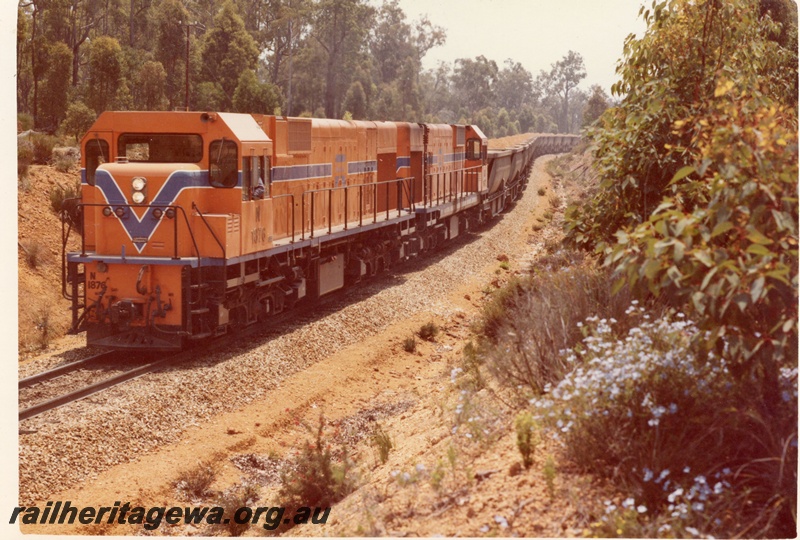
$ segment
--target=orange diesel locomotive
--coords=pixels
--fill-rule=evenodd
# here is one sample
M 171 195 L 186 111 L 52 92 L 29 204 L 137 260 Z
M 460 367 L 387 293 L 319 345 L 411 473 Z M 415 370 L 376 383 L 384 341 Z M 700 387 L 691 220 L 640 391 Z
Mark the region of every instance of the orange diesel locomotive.
M 86 331 L 89 345 L 156 350 L 180 349 L 193 341 L 220 335 L 286 309 L 304 298 L 315 298 L 347 286 L 411 256 L 432 248 L 502 211 L 521 191 L 534 158 L 544 153 L 567 151 L 578 138 L 573 136 L 539 136 L 514 149 L 488 152 L 486 138 L 477 126 L 331 120 L 228 113 L 170 112 L 105 112 L 82 139 L 81 197 L 74 208 L 82 224 L 82 251 L 64 254 L 63 292 L 72 302 L 72 332 Z M 70 229 L 65 225 L 64 246 Z

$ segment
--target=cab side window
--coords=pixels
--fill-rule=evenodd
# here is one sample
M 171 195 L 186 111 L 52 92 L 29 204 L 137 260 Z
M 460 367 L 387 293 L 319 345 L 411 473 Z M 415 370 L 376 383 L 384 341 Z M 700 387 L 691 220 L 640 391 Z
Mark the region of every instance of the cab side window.
M 481 148 L 481 143 L 480 139 L 469 139 L 467 146 L 467 152 L 466 159 L 470 160 L 474 160 L 481 159 L 482 155 Z
M 86 178 L 89 185 L 95 186 L 95 173 L 98 166 L 107 162 L 109 158 L 109 145 L 105 140 L 97 138 L 87 141 L 84 154 L 86 158 Z
M 269 158 L 262 156 L 248 156 L 243 158 L 242 163 L 242 172 L 243 180 L 242 201 L 255 200 L 260 200 L 270 196 L 270 183 Z
M 209 182 L 213 187 L 224 188 L 230 188 L 235 187 L 238 183 L 238 151 L 236 142 L 222 139 L 213 141 L 210 145 L 209 150 Z

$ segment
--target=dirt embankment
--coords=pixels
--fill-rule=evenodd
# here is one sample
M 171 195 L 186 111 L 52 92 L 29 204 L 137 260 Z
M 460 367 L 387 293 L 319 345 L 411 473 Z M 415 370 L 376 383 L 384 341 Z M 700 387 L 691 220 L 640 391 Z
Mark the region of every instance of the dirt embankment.
M 51 195 L 54 191 L 76 185 L 80 179 L 77 167 L 65 173 L 49 166 L 31 165 L 27 178 L 21 182 L 18 191 L 18 312 L 19 320 L 18 342 L 21 358 L 49 347 L 66 332 L 71 322 L 70 303 L 61 295 L 61 220 L 51 207 Z M 80 249 L 80 236 L 72 233 L 68 249 Z M 81 341 L 74 339 L 75 346 Z

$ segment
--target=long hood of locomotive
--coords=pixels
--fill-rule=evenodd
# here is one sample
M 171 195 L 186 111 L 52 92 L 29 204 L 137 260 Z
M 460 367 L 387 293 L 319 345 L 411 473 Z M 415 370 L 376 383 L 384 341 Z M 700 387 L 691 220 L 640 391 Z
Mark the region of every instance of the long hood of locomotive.
M 185 163 L 171 164 L 127 163 L 103 164 L 95 173 L 95 185 L 90 188 L 98 205 L 86 210 L 92 212 L 96 244 L 95 253 L 99 255 L 171 257 L 176 255 L 175 245 L 177 240 L 177 256 L 195 256 L 191 251 L 191 239 L 185 237 L 189 232 L 187 225 L 192 219 L 192 202 L 200 208 L 209 208 L 213 197 L 213 208 L 235 211 L 237 202 L 241 201 L 241 189 L 215 190 L 209 184 L 209 173 L 196 164 Z M 132 183 L 135 178 L 144 178 L 146 182 L 145 200 L 140 204 L 134 203 Z M 102 211 L 107 207 L 112 211 L 107 217 Z

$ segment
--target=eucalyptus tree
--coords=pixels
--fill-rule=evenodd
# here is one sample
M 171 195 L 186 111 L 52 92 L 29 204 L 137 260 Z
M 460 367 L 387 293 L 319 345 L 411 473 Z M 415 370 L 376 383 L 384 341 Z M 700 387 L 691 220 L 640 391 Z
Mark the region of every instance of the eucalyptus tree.
M 326 117 L 335 118 L 340 116 L 341 100 L 351 82 L 350 74 L 355 66 L 366 59 L 366 38 L 368 30 L 374 22 L 375 9 L 363 0 L 321 0 L 315 4 L 311 20 L 310 35 L 319 47 L 323 64 L 321 71 L 324 75 L 324 109 Z
M 237 11 L 235 4 L 229 0 L 222 7 L 215 17 L 213 27 L 208 30 L 203 43 L 202 56 L 202 79 L 219 85 L 224 95 L 223 109 L 231 110 L 233 104 L 233 96 L 239 81 L 240 74 L 249 69 L 256 69 L 258 50 L 254 40 L 246 30 L 244 23 Z

